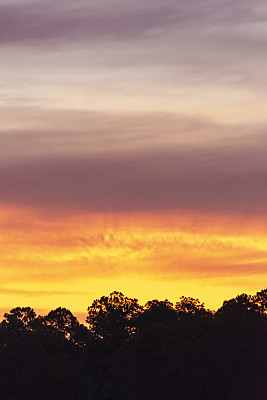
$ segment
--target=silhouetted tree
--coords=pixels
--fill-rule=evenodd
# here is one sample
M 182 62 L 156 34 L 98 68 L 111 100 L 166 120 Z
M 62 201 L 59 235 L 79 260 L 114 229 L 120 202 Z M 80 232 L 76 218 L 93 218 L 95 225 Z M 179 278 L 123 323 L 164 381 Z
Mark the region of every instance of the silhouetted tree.
M 223 306 L 217 310 L 217 314 L 225 314 L 229 313 L 229 317 L 231 315 L 237 314 L 241 315 L 242 313 L 249 312 L 257 312 L 260 310 L 259 306 L 255 300 L 254 296 L 249 295 L 243 293 L 243 294 L 239 295 L 234 298 L 227 300 L 223 302 Z
M 204 303 L 200 303 L 199 299 L 194 299 L 196 298 L 182 296 L 181 298 L 180 296 L 180 301 L 176 303 L 175 308 L 176 312 L 177 312 L 179 317 L 186 316 L 190 315 L 204 317 L 209 316 L 213 313 L 209 310 L 205 309 Z
M 14 335 L 19 335 L 28 331 L 33 331 L 35 326 L 38 324 L 39 320 L 36 316 L 35 312 L 32 308 L 28 307 L 17 307 L 12 309 L 11 309 L 9 313 L 5 313 L 3 321 L 1 323 L 2 326 L 7 328 Z
M 253 296 L 253 301 L 257 306 L 257 311 L 258 311 L 263 314 L 267 314 L 267 289 L 263 289 L 262 291 L 255 293 L 257 294 Z
M 18 307 L 5 314 L 0 326 L 0 388 L 1 398 L 8 400 L 27 400 L 31 399 L 46 400 L 72 400 L 76 399 L 97 400 L 186 400 L 260 400 L 267 398 L 266 364 L 267 354 L 267 319 L 266 306 L 267 288 L 254 295 L 242 294 L 224 302 L 222 307 L 215 313 L 207 310 L 199 300 L 189 297 L 181 297 L 174 308 L 172 303 L 167 300 L 162 301 L 156 300 L 148 301 L 144 307 L 139 306 L 137 299 L 126 298 L 121 292 L 115 292 L 94 301 L 88 309 L 88 317 L 89 329 L 80 324 L 70 311 L 61 307 L 51 311 L 44 317 L 39 316 L 29 307 Z
M 221 357 L 224 361 L 225 365 L 225 370 L 228 372 L 231 389 L 229 391 L 233 398 L 242 399 L 259 399 L 263 398 L 267 395 L 266 374 L 266 370 L 267 348 L 266 344 L 267 328 L 267 318 L 256 299 L 260 300 L 260 297 L 248 295 L 243 293 L 230 300 L 224 301 L 223 305 L 215 314 L 215 323 L 216 331 L 213 333 L 217 343 L 221 345 Z
M 51 311 L 43 318 L 43 322 L 45 326 L 57 334 L 64 337 L 73 343 L 81 346 L 85 345 L 87 340 L 89 340 L 89 331 L 84 325 L 79 323 L 76 317 L 74 317 L 70 310 L 60 307 Z
M 164 324 L 164 325 L 168 324 L 176 319 L 176 313 L 172 303 L 167 299 L 163 301 L 156 300 L 148 301 L 145 305 L 142 313 L 140 313 L 138 320 L 138 325 L 139 329 L 144 329 L 155 324 Z
M 94 301 L 90 307 L 88 307 L 88 315 L 86 321 L 89 325 L 91 331 L 92 331 L 96 338 L 100 339 L 109 344 L 117 344 L 121 343 L 134 333 L 136 329 L 136 318 L 143 308 L 138 304 L 138 300 L 126 297 L 120 292 L 114 291 L 108 296 L 104 296 Z

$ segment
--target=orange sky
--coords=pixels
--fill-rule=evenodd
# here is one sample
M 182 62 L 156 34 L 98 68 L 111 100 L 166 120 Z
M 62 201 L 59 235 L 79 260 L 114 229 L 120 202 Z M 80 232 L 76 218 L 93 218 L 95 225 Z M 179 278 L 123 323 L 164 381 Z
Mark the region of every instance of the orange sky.
M 154 298 L 178 301 L 181 295 L 198 297 L 210 308 L 215 309 L 219 307 L 223 300 L 244 292 L 253 293 L 262 288 L 267 277 L 265 265 L 267 257 L 267 225 L 260 219 L 253 218 L 241 220 L 237 217 L 194 214 L 181 215 L 173 213 L 159 216 L 155 214 L 80 215 L 55 217 L 42 214 L 25 209 L 6 208 L 2 207 L 0 212 L 1 232 L 1 253 L 0 260 L 2 281 L 1 286 L 1 307 L 7 311 L 12 307 L 30 305 L 42 312 L 60 306 L 65 306 L 78 315 L 84 313 L 93 300 L 114 290 L 122 291 L 125 295 L 138 298 L 141 304 Z
M 81 315 L 95 298 L 119 289 L 127 296 L 137 297 L 142 304 L 154 298 L 176 301 L 183 295 L 197 297 L 211 308 L 218 308 L 223 301 L 243 292 L 253 293 L 266 287 L 267 221 L 267 120 L 266 116 L 267 64 L 266 40 L 267 26 L 267 8 L 263 1 L 193 0 L 153 0 L 61 1 L 0 0 L 0 40 L 1 62 L 0 128 L 0 284 L 1 309 L 5 311 L 17 306 L 28 305 L 43 312 L 59 306 L 64 306 Z

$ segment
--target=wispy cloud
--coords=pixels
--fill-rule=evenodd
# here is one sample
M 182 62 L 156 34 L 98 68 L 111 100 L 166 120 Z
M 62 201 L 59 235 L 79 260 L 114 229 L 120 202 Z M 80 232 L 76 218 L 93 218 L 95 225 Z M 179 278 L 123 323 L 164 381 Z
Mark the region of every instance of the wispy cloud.
M 27 296 L 57 296 L 64 295 L 64 284 L 70 283 L 69 289 L 72 294 L 86 295 L 86 288 L 77 293 L 75 281 L 82 281 L 88 279 L 112 279 L 140 275 L 164 280 L 191 279 L 207 279 L 224 277 L 262 275 L 266 273 L 267 250 L 266 245 L 266 234 L 257 223 L 253 228 L 248 221 L 244 221 L 236 228 L 236 218 L 228 218 L 228 223 L 220 221 L 218 228 L 211 217 L 208 223 L 208 217 L 202 214 L 202 221 L 196 224 L 194 216 L 188 215 L 183 222 L 178 218 L 173 226 L 160 226 L 160 221 L 157 228 L 150 226 L 149 216 L 144 215 L 141 219 L 135 216 L 134 226 L 124 221 L 124 226 L 108 223 L 103 219 L 102 223 L 95 224 L 93 217 L 83 215 L 76 219 L 66 218 L 62 221 L 55 218 L 48 225 L 46 218 L 29 213 L 27 219 L 34 219 L 32 226 L 28 226 L 26 232 L 22 224 L 4 231 L 2 235 L 1 271 L 6 277 L 1 294 L 18 295 Z M 43 290 L 43 282 L 50 282 L 50 286 Z M 41 288 L 36 289 L 34 283 L 41 283 Z M 59 281 L 61 286 L 57 287 Z M 155 216 L 150 218 L 155 220 Z
M 23 161 L 2 165 L 0 169 L 0 199 L 2 204 L 26 206 L 41 209 L 65 209 L 74 212 L 112 212 L 135 211 L 162 211 L 167 210 L 254 214 L 266 214 L 266 203 L 267 191 L 265 183 L 267 178 L 266 143 L 266 136 L 260 136 L 255 143 L 242 141 L 225 146 L 220 142 L 212 146 L 184 146 L 178 145 L 172 148 L 137 151 L 113 152 L 105 154 L 61 156 L 29 157 Z
M 123 1 L 109 0 L 108 2 L 96 1 L 87 2 L 79 0 L 74 3 L 68 0 L 63 1 L 48 1 L 44 2 L 39 1 L 28 1 L 5 3 L 0 6 L 1 43 L 48 40 L 72 40 L 76 41 L 85 38 L 89 40 L 102 37 L 106 38 L 125 39 L 135 37 L 146 32 L 168 27 L 172 24 L 181 29 L 196 27 L 214 28 L 234 24 L 243 24 L 249 21 L 262 21 L 266 15 L 266 8 L 263 0 L 258 0 L 252 3 L 248 1 L 241 1 L 231 2 L 224 0 L 207 0 L 200 2 L 195 0 L 190 2 L 168 0 L 163 3 L 150 0 L 145 2 L 135 0 L 127 4 Z
M 103 295 L 118 285 L 120 290 L 135 288 L 142 294 L 158 290 L 166 298 L 171 290 L 176 296 L 178 284 L 182 282 L 189 289 L 193 280 L 214 283 L 214 298 L 219 299 L 216 284 L 239 287 L 242 279 L 246 287 L 256 287 L 266 276 L 267 165 L 266 156 L 266 119 L 267 9 L 265 0 L 191 0 L 131 0 L 76 0 L 0 0 L 1 95 L 0 102 L 0 267 L 2 279 L 1 301 L 17 305 L 17 298 L 23 303 L 31 299 L 43 309 L 74 294 L 69 303 L 85 309 L 88 304 L 87 288 L 92 288 L 95 296 Z
M 11 288 L 3 286 L 0 289 L 1 294 L 14 295 L 19 295 L 27 297 L 36 297 L 53 295 L 54 296 L 60 296 L 64 295 L 67 296 L 74 295 L 87 294 L 90 292 L 86 293 L 82 293 L 79 291 L 67 291 L 57 290 L 59 291 L 46 290 L 18 289 Z
M 16 42 L 31 42 L 55 40 L 71 40 L 75 41 L 83 39 L 92 40 L 99 38 L 127 39 L 143 33 L 158 26 L 165 25 L 175 21 L 176 19 L 173 13 L 176 7 L 173 2 L 167 1 L 164 6 L 159 3 L 156 5 L 150 1 L 146 3 L 136 1 L 132 2 L 130 6 L 124 2 L 120 1 L 110 1 L 106 3 L 95 1 L 89 3 L 81 0 L 74 3 L 70 1 L 24 2 L 20 3 L 2 5 L 0 9 L 1 17 L 0 21 L 1 27 L 1 43 Z
M 79 104 L 84 108 L 90 104 L 98 105 L 98 109 L 107 109 L 118 104 L 123 108 L 128 104 L 141 109 L 150 105 L 150 109 L 165 107 L 179 109 L 183 107 L 209 110 L 210 106 L 237 108 L 236 115 L 245 113 L 239 104 L 244 102 L 247 107 L 261 101 L 262 92 L 266 87 L 266 23 L 267 15 L 266 4 L 261 0 L 252 2 L 247 0 L 231 2 L 227 0 L 181 1 L 169 0 L 162 2 L 133 0 L 129 3 L 121 0 L 99 1 L 36 1 L 5 2 L 0 5 L 0 40 L 3 74 L 8 82 L 3 86 L 7 93 L 7 102 L 24 104 L 30 101 L 46 104 L 67 104 L 71 106 Z M 249 105 L 243 100 L 249 98 Z M 255 99 L 250 98 L 251 91 Z
M 216 123 L 210 119 L 195 115 L 166 112 L 137 112 L 119 113 L 65 110 L 53 110 L 34 107 L 16 108 L 3 107 L 0 111 L 0 117 L 4 123 L 0 131 L 0 164 L 29 156 L 40 156 L 77 154 L 77 158 L 80 154 L 91 154 L 108 153 L 133 150 L 158 149 L 164 150 L 177 145 L 189 145 L 196 144 L 200 145 L 206 142 L 214 142 L 223 140 L 227 142 L 239 141 L 241 136 L 245 136 L 245 142 L 252 132 L 258 136 L 264 132 L 265 126 L 259 127 L 252 125 L 229 125 Z

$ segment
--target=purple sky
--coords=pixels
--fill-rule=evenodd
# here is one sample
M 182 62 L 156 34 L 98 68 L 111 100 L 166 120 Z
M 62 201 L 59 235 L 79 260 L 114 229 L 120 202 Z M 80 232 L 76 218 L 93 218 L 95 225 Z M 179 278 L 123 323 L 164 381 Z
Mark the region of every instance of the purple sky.
M 40 308 L 66 305 L 78 311 L 86 310 L 89 296 L 95 298 L 114 290 L 126 291 L 129 296 L 142 296 L 145 302 L 154 296 L 175 299 L 175 295 L 210 296 L 211 305 L 243 291 L 260 290 L 262 282 L 266 282 L 267 146 L 267 123 L 266 102 L 267 80 L 267 3 L 263 0 L 161 0 L 71 0 L 0 0 L 0 242 L 1 306 L 22 305 L 31 301 Z
M 87 212 L 152 211 L 184 210 L 191 211 L 266 215 L 267 209 L 267 174 L 266 139 L 263 134 L 253 137 L 249 137 L 241 142 L 219 141 L 208 146 L 177 145 L 172 148 L 138 149 L 94 154 L 38 155 L 14 157 L 12 162 L 2 164 L 0 170 L 1 203 L 46 208 L 69 208 L 72 212 L 82 210 Z M 20 149 L 23 150 L 23 142 Z
M 0 191 L 2 204 L 22 205 L 45 208 L 58 208 L 61 204 L 73 211 L 83 209 L 87 211 L 151 210 L 185 209 L 203 211 L 266 213 L 266 186 L 267 163 L 265 159 L 267 118 L 265 102 L 266 73 L 267 7 L 265 1 L 163 1 L 81 1 L 0 1 L 1 88 L 0 109 Z
M 265 1 L 163 1 L 64 1 L 27 1 L 0 2 L 1 86 L 0 111 L 1 122 L 0 133 L 0 202 L 5 205 L 21 205 L 51 209 L 61 207 L 86 211 L 183 210 L 253 213 L 266 213 L 266 185 L 267 163 L 265 159 L 267 121 L 265 91 L 267 79 L 266 65 L 267 7 Z

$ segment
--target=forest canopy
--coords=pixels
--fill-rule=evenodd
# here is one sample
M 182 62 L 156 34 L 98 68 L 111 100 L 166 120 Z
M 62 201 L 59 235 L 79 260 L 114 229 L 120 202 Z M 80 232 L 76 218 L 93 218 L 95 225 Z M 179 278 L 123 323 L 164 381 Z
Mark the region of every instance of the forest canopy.
M 153 399 L 188 400 L 263 400 L 267 394 L 266 376 L 267 348 L 266 342 L 267 326 L 267 288 L 253 295 L 242 294 L 225 302 L 217 311 L 211 311 L 198 299 L 183 296 L 174 304 L 167 300 L 150 300 L 142 307 L 136 298 L 130 298 L 117 291 L 97 299 L 88 307 L 87 326 L 80 323 L 70 310 L 60 307 L 43 316 L 38 316 L 31 307 L 17 307 L 4 314 L 4 318 L 0 324 L 0 388 L 2 398 L 7 400 L 42 399 L 67 399 L 121 400 L 127 398 L 131 400 Z

